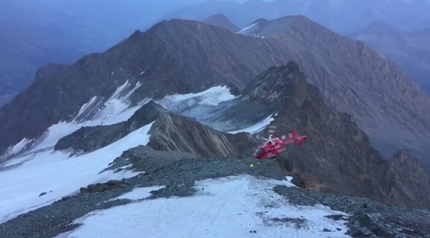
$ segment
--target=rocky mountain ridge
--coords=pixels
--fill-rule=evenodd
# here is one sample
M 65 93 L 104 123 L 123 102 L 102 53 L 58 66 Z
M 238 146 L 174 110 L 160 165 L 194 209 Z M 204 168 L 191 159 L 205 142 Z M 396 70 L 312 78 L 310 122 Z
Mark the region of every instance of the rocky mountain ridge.
M 161 98 L 168 94 L 198 92 L 215 85 L 228 85 L 237 96 L 254 77 L 269 67 L 285 64 L 289 60 L 297 61 L 311 83 L 317 85 L 329 106 L 351 114 L 353 119 L 369 136 L 373 144 L 387 157 L 400 149 L 408 148 L 415 154 L 424 154 L 428 144 L 428 126 L 425 122 L 429 117 L 430 100 L 407 76 L 392 63 L 362 43 L 347 39 L 303 17 L 290 17 L 276 20 L 270 27 L 279 26 L 271 36 L 264 39 L 235 33 L 228 30 L 194 21 L 180 20 L 162 21 L 144 33 L 137 31 L 126 40 L 103 53 L 93 54 L 84 57 L 52 77 L 38 74 L 44 80 L 36 80 L 27 91 L 21 94 L 10 104 L 0 110 L 0 132 L 11 135 L 0 140 L 0 149 L 4 150 L 9 146 L 18 142 L 24 137 L 31 138 L 39 136 L 51 125 L 61 120 L 72 120 L 77 114 L 82 106 L 96 96 L 106 99 L 128 79 L 132 88 L 140 83 L 146 87 L 138 87 L 130 97 L 132 103 L 136 104 L 147 98 Z M 286 26 L 287 31 L 276 32 Z

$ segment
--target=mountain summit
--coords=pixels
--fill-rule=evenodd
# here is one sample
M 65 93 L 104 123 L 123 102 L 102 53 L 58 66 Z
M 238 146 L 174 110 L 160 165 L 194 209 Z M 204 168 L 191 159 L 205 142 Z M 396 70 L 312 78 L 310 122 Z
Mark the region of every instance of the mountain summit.
M 217 14 L 210 16 L 202 21 L 207 24 L 216 26 L 224 28 L 229 30 L 233 32 L 236 32 L 241 29 L 238 27 L 233 23 L 223 14 Z

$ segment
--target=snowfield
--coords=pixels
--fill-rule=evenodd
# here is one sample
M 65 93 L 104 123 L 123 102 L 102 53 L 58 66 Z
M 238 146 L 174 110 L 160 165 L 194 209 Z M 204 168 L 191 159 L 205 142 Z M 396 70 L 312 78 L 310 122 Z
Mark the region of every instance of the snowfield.
M 238 130 L 233 131 L 229 131 L 228 133 L 233 134 L 237 134 L 242 132 L 246 132 L 252 134 L 254 134 L 260 132 L 266 128 L 271 122 L 275 120 L 273 116 L 275 115 L 270 115 L 270 116 L 259 122 L 251 126 Z
M 125 170 L 120 173 L 114 173 L 110 170 L 100 174 L 99 173 L 108 167 L 111 162 L 122 154 L 127 149 L 141 145 L 146 145 L 149 141 L 149 136 L 148 132 L 152 125 L 151 123 L 131 133 L 118 141 L 96 151 L 84 155 L 69 158 L 69 153 L 47 151 L 36 154 L 35 157 L 15 168 L 0 172 L 0 222 L 2 223 L 19 215 L 49 204 L 58 200 L 65 196 L 78 192 L 79 188 L 93 183 L 102 182 L 106 182 L 111 179 L 119 179 L 131 177 L 137 175 L 137 173 Z M 46 193 L 45 195 L 38 197 L 42 193 Z
M 124 85 L 120 86 L 103 105 L 98 98 L 94 97 L 87 103 L 82 106 L 74 121 L 70 122 L 60 122 L 50 127 L 41 138 L 37 139 L 35 143 L 31 144 L 32 140 L 24 139 L 16 145 L 11 147 L 5 155 L 15 157 L 0 165 L 0 223 L 5 222 L 19 215 L 52 203 L 64 197 L 78 192 L 80 187 L 84 187 L 97 182 L 105 182 L 111 179 L 129 178 L 138 174 L 132 171 L 123 170 L 119 174 L 108 171 L 98 174 L 107 168 L 114 159 L 120 156 L 122 152 L 140 145 L 145 145 L 149 142 L 151 123 L 131 133 L 125 137 L 105 147 L 87 154 L 69 157 L 71 152 L 54 151 L 55 144 L 62 138 L 74 132 L 83 126 L 109 125 L 128 120 L 140 107 L 152 99 L 145 99 L 138 106 L 130 107 L 128 98 L 141 84 L 132 85 L 127 81 Z M 205 107 L 215 107 L 223 102 L 232 100 L 236 97 L 231 94 L 228 88 L 223 86 L 217 86 L 196 94 L 176 95 L 170 95 L 161 100 L 159 104 L 174 107 L 185 102 L 188 106 L 194 106 L 195 111 Z M 254 127 L 262 128 L 272 120 L 268 119 Z M 244 131 L 249 131 L 253 128 L 245 128 Z M 41 197 L 41 193 L 47 193 Z
M 197 195 L 190 197 L 180 197 L 148 199 L 151 190 L 157 190 L 163 187 L 140 188 L 120 197 L 135 201 L 129 204 L 108 209 L 94 212 L 74 221 L 83 225 L 71 232 L 62 234 L 56 238 L 88 238 L 93 237 L 116 238 L 122 237 L 135 238 L 145 237 L 158 238 L 173 237 L 177 238 L 226 237 L 236 238 L 247 237 L 268 237 L 272 238 L 281 237 L 307 238 L 314 237 L 350 237 L 345 234 L 347 228 L 341 220 L 336 221 L 324 216 L 331 215 L 348 215 L 323 206 L 296 206 L 288 203 L 286 199 L 272 190 L 275 185 L 295 186 L 286 180 L 282 181 L 256 178 L 249 175 L 243 175 L 214 179 L 210 179 L 196 182 Z M 332 232 L 323 232 L 327 228 Z

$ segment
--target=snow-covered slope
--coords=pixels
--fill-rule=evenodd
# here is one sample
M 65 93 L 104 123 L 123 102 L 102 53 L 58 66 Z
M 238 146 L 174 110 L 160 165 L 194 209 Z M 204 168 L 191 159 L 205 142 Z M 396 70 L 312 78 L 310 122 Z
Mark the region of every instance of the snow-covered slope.
M 249 111 L 254 111 L 260 114 L 266 114 L 246 118 L 243 120 L 240 119 L 244 116 L 239 113 L 234 117 L 224 116 L 225 112 L 236 106 L 238 106 L 243 102 L 244 98 L 241 96 L 235 96 L 230 93 L 229 88 L 222 86 L 217 86 L 196 94 L 176 95 L 167 96 L 157 102 L 162 106 L 171 111 L 187 117 L 193 118 L 201 123 L 209 126 L 217 130 L 235 134 L 241 132 L 247 132 L 253 134 L 258 132 L 265 128 L 273 119 L 275 111 L 264 108 L 258 108 L 246 109 Z
M 232 176 L 215 179 L 209 179 L 196 182 L 195 189 L 199 192 L 195 195 L 190 197 L 177 197 L 150 199 L 151 191 L 160 189 L 166 186 L 161 186 L 138 188 L 117 198 L 134 200 L 129 204 L 91 213 L 74 221 L 83 225 L 72 232 L 61 234 L 56 238 L 69 238 L 102 237 L 106 238 L 123 237 L 136 238 L 144 236 L 155 238 L 174 237 L 198 238 L 205 237 L 230 237 L 234 238 L 249 237 L 284 237 L 304 238 L 313 237 L 350 237 L 343 234 L 348 229 L 342 220 L 333 220 L 327 217 L 331 215 L 349 216 L 342 212 L 334 211 L 327 207 L 321 205 L 313 206 L 298 206 L 290 204 L 288 200 L 273 191 L 275 185 L 295 186 L 286 180 L 262 179 L 247 175 Z M 333 231 L 328 234 L 327 230 Z
M 0 176 L 0 222 L 4 222 L 15 217 L 20 214 L 30 211 L 49 204 L 65 196 L 78 192 L 80 187 L 99 182 L 105 182 L 112 179 L 120 179 L 136 175 L 138 174 L 125 170 L 120 173 L 113 173 L 113 171 L 100 172 L 107 168 L 112 161 L 126 150 L 139 145 L 145 145 L 149 140 L 149 136 L 148 132 L 152 124 L 149 124 L 134 132 L 122 139 L 110 145 L 91 153 L 80 156 L 69 158 L 69 153 L 57 152 L 52 151 L 52 149 L 22 157 L 4 164 Z M 47 193 L 40 197 L 42 193 Z
M 74 155 L 69 152 L 54 151 L 55 144 L 62 138 L 85 126 L 110 125 L 128 120 L 139 108 L 151 99 L 146 99 L 135 106 L 130 106 L 128 98 L 141 84 L 131 85 L 127 81 L 124 85 L 120 86 L 103 105 L 100 98 L 95 97 L 81 107 L 80 111 L 74 120 L 70 122 L 60 122 L 50 127 L 44 136 L 34 141 L 25 138 L 18 144 L 10 148 L 3 158 L 10 158 L 0 166 L 0 222 L 4 222 L 13 218 L 20 214 L 48 205 L 64 197 L 77 192 L 80 188 L 93 183 L 102 182 L 112 179 L 120 179 L 137 175 L 135 172 L 124 170 L 120 173 L 114 173 L 110 171 L 100 172 L 105 170 L 114 159 L 120 156 L 124 151 L 140 145 L 146 145 L 149 141 L 149 133 L 152 123 L 146 125 L 123 138 L 105 147 L 90 153 L 79 155 Z M 207 121 L 219 104 L 230 102 L 235 98 L 226 87 L 216 86 L 200 93 L 181 95 L 170 95 L 159 101 L 160 104 L 167 108 L 203 122 Z M 251 132 L 260 130 L 269 124 L 271 119 L 267 119 L 255 125 L 243 125 L 241 130 L 237 130 L 232 133 L 243 131 Z M 42 193 L 46 195 L 38 196 Z

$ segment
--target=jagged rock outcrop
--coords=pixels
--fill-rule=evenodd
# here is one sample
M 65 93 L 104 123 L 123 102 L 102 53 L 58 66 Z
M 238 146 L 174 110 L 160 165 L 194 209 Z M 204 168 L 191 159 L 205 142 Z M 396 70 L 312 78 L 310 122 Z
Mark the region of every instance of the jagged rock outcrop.
M 135 112 L 135 114 L 127 121 L 111 125 L 90 127 L 83 127 L 71 134 L 59 140 L 55 146 L 54 150 L 72 150 L 76 153 L 87 153 L 108 145 L 122 138 L 128 134 L 150 123 L 154 122 L 149 132 L 150 136 L 149 146 L 157 150 L 176 151 L 194 154 L 206 157 L 215 156 L 221 156 L 238 155 L 244 151 L 253 147 L 256 143 L 254 139 L 245 133 L 241 133 L 233 135 L 214 130 L 209 127 L 203 125 L 192 119 L 171 113 L 154 102 L 150 101 Z
M 158 150 L 167 150 L 191 153 L 200 155 L 205 157 L 238 155 L 256 145 L 255 140 L 247 134 L 243 133 L 236 134 L 234 135 L 220 132 L 205 126 L 191 119 L 166 113 L 161 116 L 154 124 L 150 132 L 151 134 L 150 140 L 148 146 Z
M 430 181 L 417 160 L 410 155 L 408 151 L 402 150 L 395 154 L 388 163 L 387 176 L 386 174 L 385 180 L 388 184 L 387 190 L 389 196 L 395 200 L 401 200 L 406 198 L 410 201 L 406 205 L 412 208 L 416 204 L 422 204 L 422 201 L 430 200 L 430 194 L 428 193 L 430 186 Z M 423 192 L 416 192 L 421 191 Z
M 404 151 L 400 152 L 390 160 L 385 160 L 383 156 L 372 147 L 366 134 L 351 119 L 350 115 L 343 113 L 339 113 L 325 105 L 320 91 L 314 86 L 308 83 L 305 76 L 296 63 L 290 62 L 285 66 L 270 68 L 256 78 L 244 91 L 249 98 L 257 103 L 265 103 L 278 106 L 279 112 L 272 123 L 278 127 L 275 136 L 297 129 L 300 134 L 305 134 L 308 138 L 301 148 L 291 144 L 280 157 L 279 164 L 297 176 L 303 187 L 314 190 L 331 192 L 340 195 L 362 196 L 392 205 L 419 208 L 430 208 L 430 192 L 429 179 L 417 161 Z
M 51 125 L 61 120 L 71 120 L 77 115 L 81 107 L 95 96 L 106 99 L 121 85 L 128 79 L 132 86 L 139 82 L 144 86 L 138 88 L 130 97 L 133 103 L 141 102 L 145 98 L 160 98 L 168 94 L 198 92 L 215 85 L 228 85 L 237 95 L 256 76 L 269 67 L 283 65 L 289 60 L 296 60 L 311 82 L 321 90 L 324 101 L 330 106 L 352 115 L 352 119 L 366 132 L 374 145 L 385 155 L 391 155 L 399 149 L 408 148 L 412 152 L 423 155 L 422 160 L 427 156 L 426 150 L 430 150 L 430 131 L 428 123 L 430 119 L 430 99 L 393 63 L 363 44 L 338 35 L 331 31 L 303 17 L 296 16 L 268 22 L 260 35 L 272 29 L 265 39 L 234 33 L 225 29 L 194 21 L 180 20 L 162 21 L 144 33 L 137 31 L 126 40 L 103 53 L 87 55 L 55 76 L 38 80 L 9 104 L 0 110 L 0 134 L 7 136 L 0 138 L 0 152 L 25 137 L 30 138 L 38 137 Z
M 240 28 L 238 27 L 233 23 L 223 14 L 217 14 L 210 16 L 202 21 L 207 24 L 216 26 L 224 28 L 229 30 L 233 32 L 236 32 L 240 30 Z

